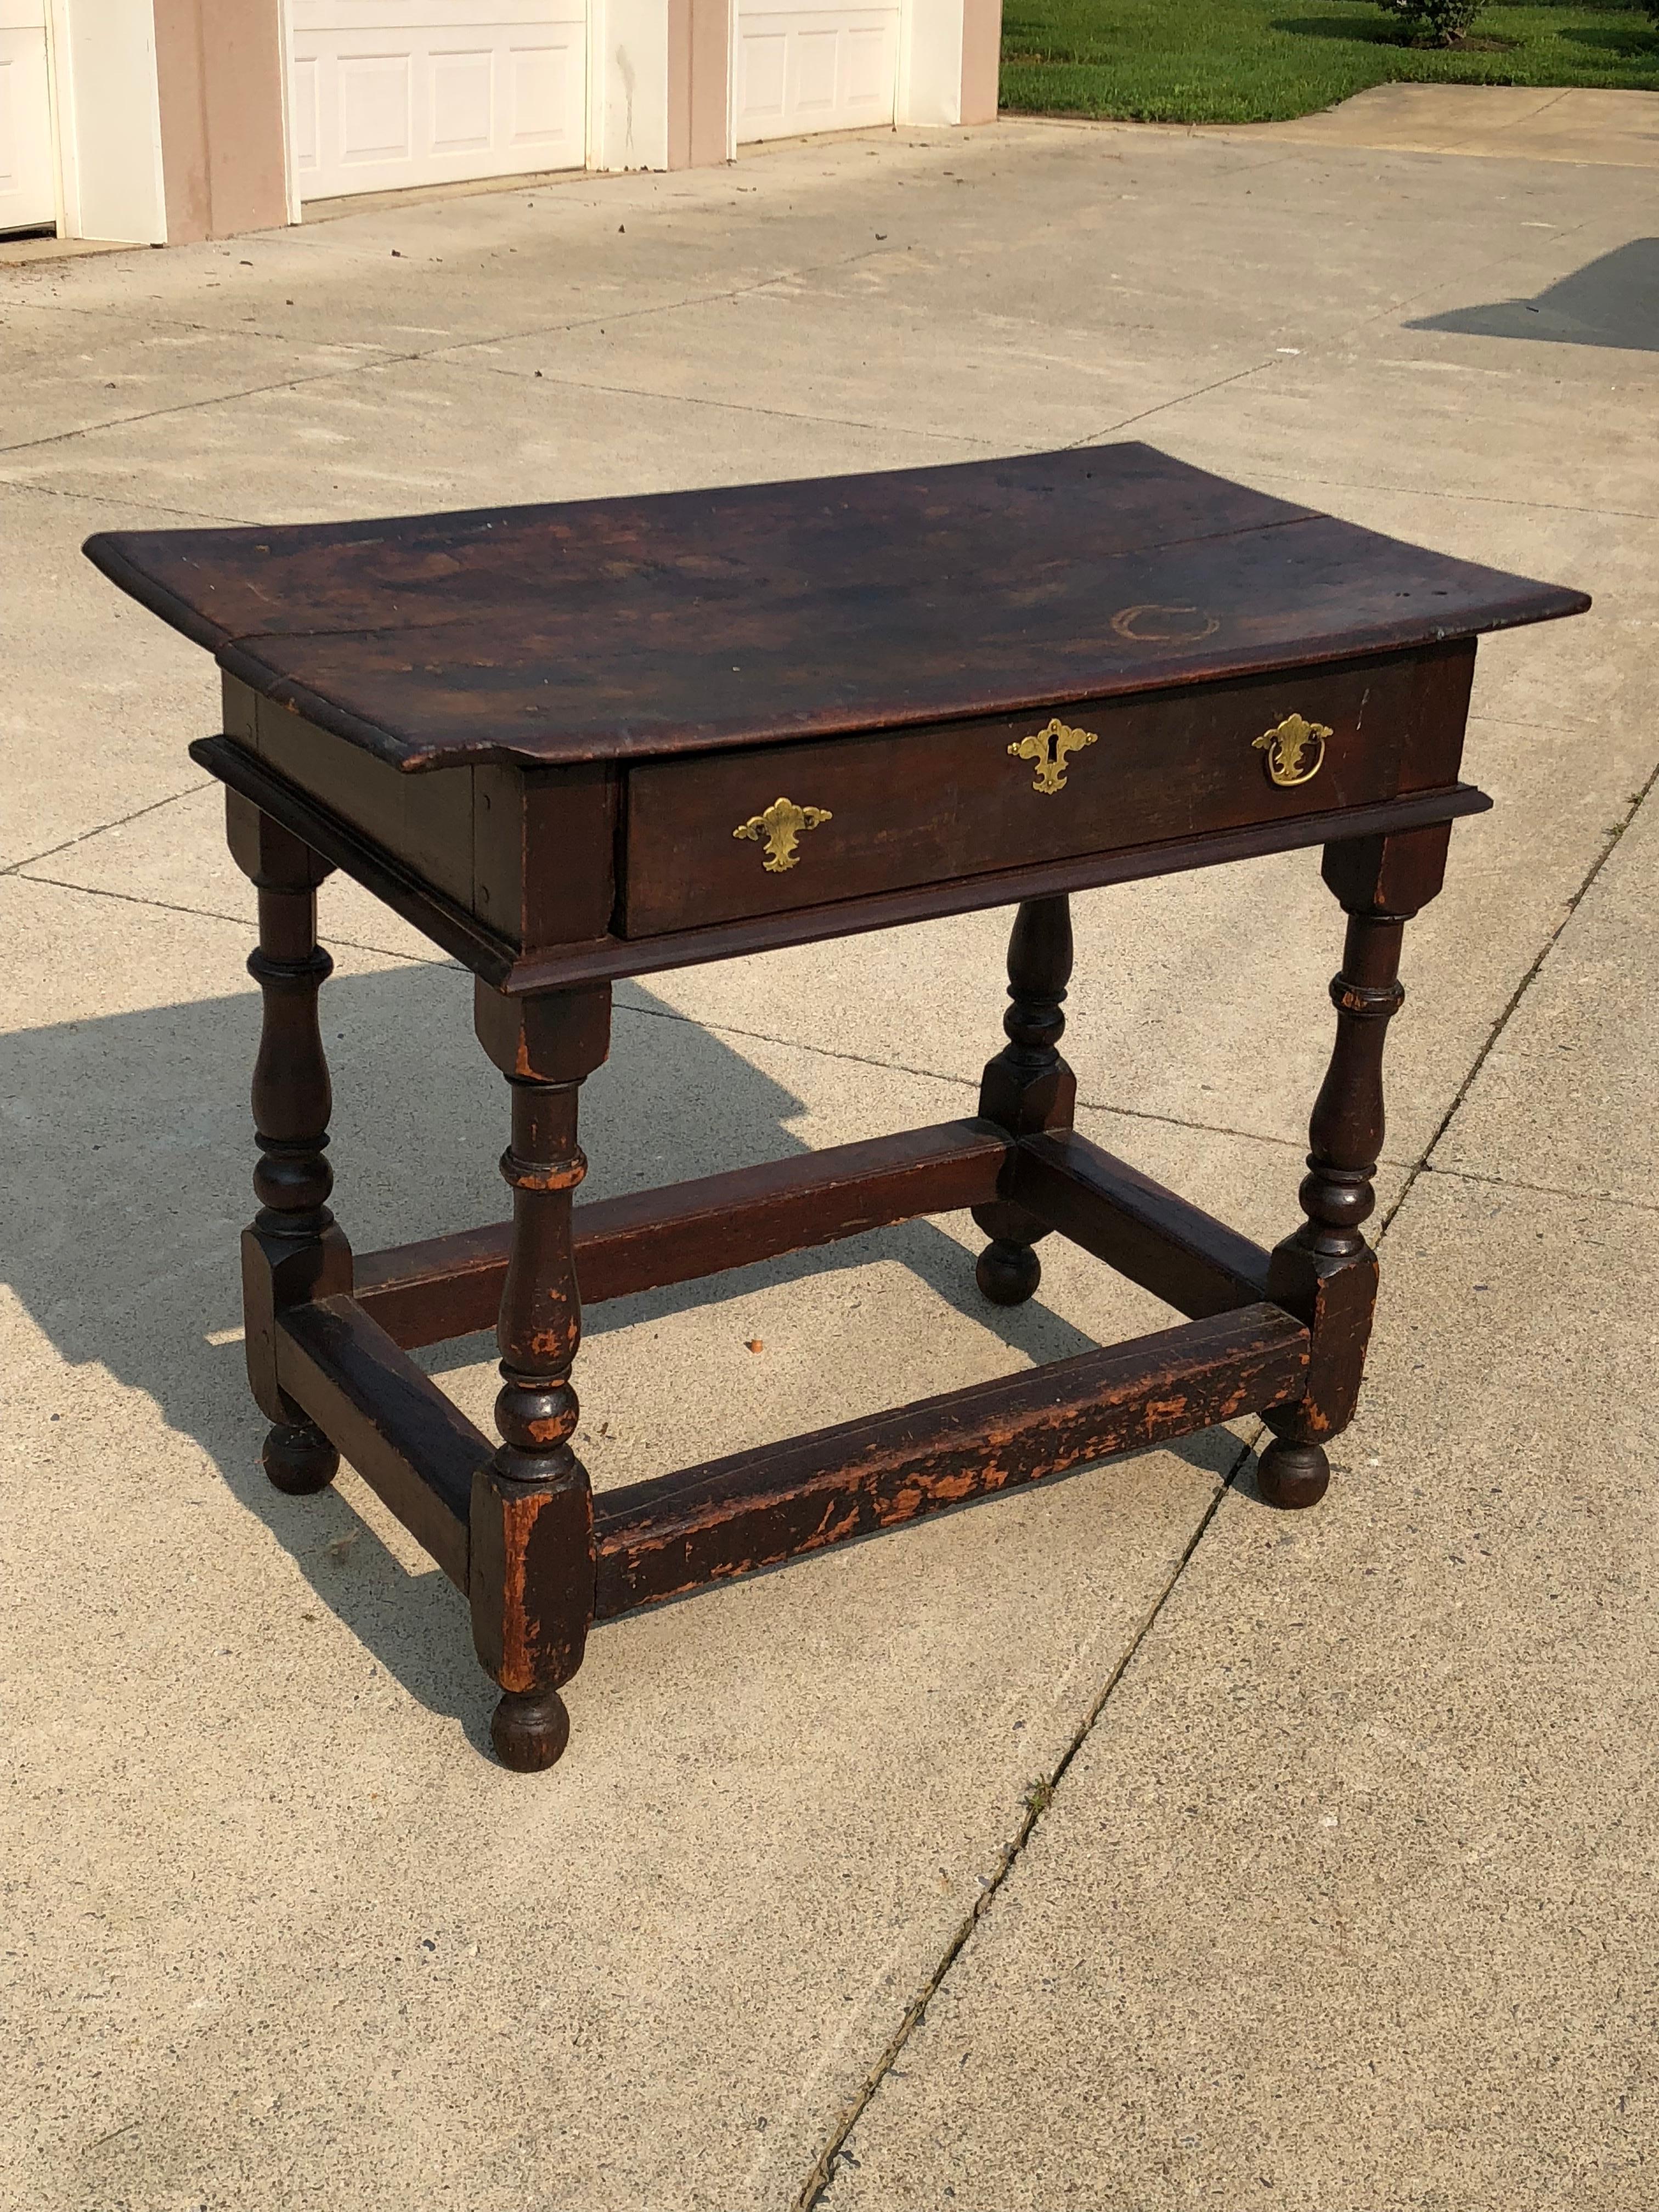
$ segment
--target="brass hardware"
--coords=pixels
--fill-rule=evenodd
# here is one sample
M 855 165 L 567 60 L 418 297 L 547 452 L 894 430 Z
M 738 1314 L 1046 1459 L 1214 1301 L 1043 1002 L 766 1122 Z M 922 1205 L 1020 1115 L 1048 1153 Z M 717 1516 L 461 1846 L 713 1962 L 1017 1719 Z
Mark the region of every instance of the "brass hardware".
M 1053 795 L 1061 790 L 1066 783 L 1065 763 L 1069 756 L 1097 742 L 1097 733 L 1067 726 L 1055 717 L 1040 732 L 1007 746 L 1008 755 L 1034 763 L 1036 772 L 1033 789 L 1039 793 Z
M 1277 786 L 1290 787 L 1306 783 L 1318 773 L 1325 757 L 1326 743 L 1334 734 L 1329 726 L 1307 721 L 1300 714 L 1291 714 L 1279 724 L 1253 740 L 1253 748 L 1264 753 L 1264 765 L 1270 781 Z M 1313 751 L 1311 761 L 1304 763 L 1310 750 Z
M 831 811 L 815 806 L 799 806 L 781 795 L 763 811 L 735 828 L 733 838 L 765 842 L 769 857 L 763 863 L 767 872 L 783 872 L 798 865 L 797 842 L 801 833 L 832 820 Z

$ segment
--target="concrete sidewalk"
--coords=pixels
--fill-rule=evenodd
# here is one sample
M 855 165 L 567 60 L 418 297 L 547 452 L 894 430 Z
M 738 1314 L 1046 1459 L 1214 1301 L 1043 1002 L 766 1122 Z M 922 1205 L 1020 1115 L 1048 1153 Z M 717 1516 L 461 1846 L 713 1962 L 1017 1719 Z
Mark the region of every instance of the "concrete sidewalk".
M 1655 1127 L 1659 721 L 1659 311 L 1632 281 L 1659 233 L 1659 177 L 1493 157 L 1446 194 L 1442 157 L 1249 137 L 1010 123 L 973 133 L 805 143 L 701 175 L 588 181 L 385 210 L 226 246 L 39 264 L 0 276 L 4 1151 L 5 1943 L 0 2203 L 47 2212 L 530 2212 L 1099 2206 L 1647 2212 L 1654 2199 L 1651 1963 L 1656 1947 Z M 1468 769 L 1498 804 L 1456 831 L 1448 891 L 1410 931 L 1382 1187 L 1385 1285 L 1371 1382 L 1324 1507 L 1290 1519 L 1255 1502 L 1243 1428 L 927 1524 L 599 1631 L 571 1693 L 573 1747 L 550 1777 L 509 1777 L 480 1755 L 489 1701 L 455 1595 L 352 1475 L 309 1502 L 270 1491 L 240 1373 L 234 1238 L 249 1208 L 250 902 L 185 740 L 216 725 L 211 664 L 104 585 L 76 550 L 95 527 L 348 515 L 892 465 L 1122 435 L 1423 542 L 1591 589 L 1593 616 L 1483 646 Z M 583 1131 L 597 1194 L 961 1112 L 999 1033 L 1005 917 L 990 915 L 629 986 Z M 1152 1302 L 1060 1250 L 1031 1308 L 992 1314 L 971 1291 L 970 1233 L 951 1220 L 599 1312 L 580 1360 L 581 1451 L 604 1486 L 1153 1326 Z M 1091 1132 L 1265 1240 L 1291 1223 L 1340 921 L 1310 854 L 1081 899 L 1069 1052 Z M 362 1247 L 501 1215 L 501 1088 L 471 1039 L 466 978 L 360 892 L 324 891 L 339 1214 Z M 434 1362 L 475 1419 L 494 1392 L 479 1340 Z
M 1248 127 L 1247 136 L 1294 143 L 1659 169 L 1659 91 L 1437 83 L 1376 85 L 1325 111 L 1281 123 Z

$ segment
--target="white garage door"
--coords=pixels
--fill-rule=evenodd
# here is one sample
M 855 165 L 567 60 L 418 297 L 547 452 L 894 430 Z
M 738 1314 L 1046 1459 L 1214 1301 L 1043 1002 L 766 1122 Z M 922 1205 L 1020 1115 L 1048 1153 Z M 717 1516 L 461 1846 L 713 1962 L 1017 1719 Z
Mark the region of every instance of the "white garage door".
M 45 0 L 0 0 L 0 232 L 42 227 L 55 222 L 56 212 L 46 43 Z
M 825 8 L 809 4 L 757 4 L 738 0 L 736 136 L 739 143 L 891 123 L 895 112 L 899 15 L 898 6 Z
M 293 0 L 292 126 L 295 168 L 301 200 L 581 166 L 586 157 L 586 0 Z

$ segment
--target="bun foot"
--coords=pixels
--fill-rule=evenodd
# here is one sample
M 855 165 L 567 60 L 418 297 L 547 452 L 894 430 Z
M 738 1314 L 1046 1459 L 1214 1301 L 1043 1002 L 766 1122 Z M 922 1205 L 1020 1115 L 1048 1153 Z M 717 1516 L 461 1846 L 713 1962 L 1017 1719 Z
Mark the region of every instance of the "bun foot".
M 289 1495 L 308 1495 L 321 1492 L 332 1482 L 339 1466 L 339 1453 L 319 1430 L 310 1423 L 274 1425 L 269 1431 L 262 1450 L 262 1464 L 273 1486 Z
M 1329 1464 L 1324 1449 L 1316 1444 L 1275 1438 L 1261 1455 L 1258 1466 L 1258 1487 L 1264 1502 L 1280 1509 L 1298 1510 L 1313 1506 L 1324 1496 L 1329 1481 Z
M 569 1740 L 570 1723 L 568 1711 L 557 1691 L 550 1688 L 526 1692 L 505 1692 L 500 1699 L 491 1717 L 490 1737 L 500 1763 L 517 1772 L 538 1772 L 551 1767 L 563 1753 Z
M 979 1289 L 988 1300 L 1001 1306 L 1012 1306 L 1029 1299 L 1039 1285 L 1042 1273 L 1040 1257 L 1031 1246 L 995 1238 L 987 1247 L 976 1263 L 975 1277 Z

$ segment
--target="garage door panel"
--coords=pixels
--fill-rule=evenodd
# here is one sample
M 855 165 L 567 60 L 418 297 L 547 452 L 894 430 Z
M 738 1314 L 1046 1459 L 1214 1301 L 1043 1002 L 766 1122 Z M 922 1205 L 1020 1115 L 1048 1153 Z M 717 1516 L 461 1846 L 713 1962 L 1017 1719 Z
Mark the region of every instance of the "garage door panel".
M 544 149 L 561 140 L 574 98 L 580 106 L 586 55 L 570 48 L 569 45 L 519 48 L 512 54 L 512 103 L 510 143 L 516 147 Z
M 45 30 L 38 9 L 19 8 L 15 3 L 0 15 L 0 231 L 37 227 L 54 222 L 56 211 Z M 36 21 L 23 20 L 32 11 Z
M 740 142 L 890 123 L 894 115 L 899 18 L 897 8 L 827 10 L 818 8 L 739 8 L 736 134 Z
M 740 140 L 766 135 L 755 125 L 781 121 L 785 107 L 785 80 L 787 48 L 787 36 L 784 31 L 755 32 L 740 16 L 738 111 L 738 134 Z
M 291 71 L 290 122 L 292 155 L 301 197 L 309 197 L 309 181 L 314 175 L 319 161 L 319 68 L 314 55 L 303 58 L 295 58 Z
M 350 55 L 341 58 L 338 67 L 340 160 L 346 164 L 404 160 L 411 155 L 410 56 L 391 55 Z
M 459 155 L 489 150 L 494 136 L 493 95 L 494 58 L 488 50 L 467 52 L 437 52 L 431 58 L 434 114 L 433 146 L 434 153 Z
M 542 31 L 551 24 L 571 25 L 586 20 L 580 0 L 295 0 L 292 15 L 296 33 L 313 32 L 324 35 L 374 33 L 386 42 L 459 51 L 492 44 L 496 33 L 504 27 Z
M 468 20 L 461 0 L 300 0 L 293 36 L 293 146 L 301 199 L 307 199 L 583 165 L 585 154 L 586 21 L 578 0 L 489 0 L 488 18 Z
M 879 105 L 885 97 L 890 106 L 890 80 L 896 58 L 896 21 L 890 38 L 885 27 L 850 27 L 846 35 L 843 47 L 848 74 L 848 98 L 853 103 Z

